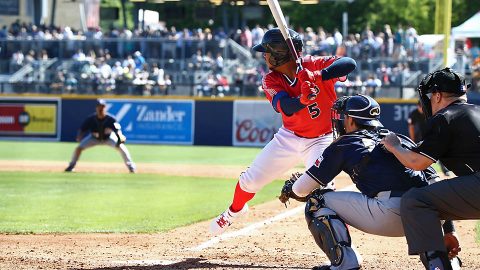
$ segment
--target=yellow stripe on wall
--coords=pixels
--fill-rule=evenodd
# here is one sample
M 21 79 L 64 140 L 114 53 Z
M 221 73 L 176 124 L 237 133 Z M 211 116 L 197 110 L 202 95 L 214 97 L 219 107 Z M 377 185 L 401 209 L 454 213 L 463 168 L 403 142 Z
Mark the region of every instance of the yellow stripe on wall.
M 55 105 L 36 105 L 30 104 L 25 106 L 25 110 L 29 116 L 29 122 L 24 128 L 25 134 L 43 134 L 54 135 L 56 134 L 57 120 L 57 114 L 56 116 L 57 109 Z

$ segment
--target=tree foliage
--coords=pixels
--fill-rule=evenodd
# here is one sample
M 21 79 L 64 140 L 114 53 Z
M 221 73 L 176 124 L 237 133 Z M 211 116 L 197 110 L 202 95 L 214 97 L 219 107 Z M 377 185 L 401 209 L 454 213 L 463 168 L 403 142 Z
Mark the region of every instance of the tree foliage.
M 349 32 L 361 32 L 368 24 L 375 33 L 381 30 L 385 24 L 389 24 L 392 28 L 396 29 L 400 23 L 403 26 L 410 24 L 421 34 L 433 33 L 435 24 L 435 0 L 356 0 L 351 3 L 340 1 L 321 1 L 316 5 L 286 5 L 284 13 L 289 15 L 291 21 L 294 26 L 310 26 L 315 28 L 321 26 L 330 32 L 336 27 L 340 29 L 342 25 L 342 13 L 347 11 L 349 22 Z M 480 11 L 480 1 L 452 0 L 452 27 L 459 25 L 476 13 Z

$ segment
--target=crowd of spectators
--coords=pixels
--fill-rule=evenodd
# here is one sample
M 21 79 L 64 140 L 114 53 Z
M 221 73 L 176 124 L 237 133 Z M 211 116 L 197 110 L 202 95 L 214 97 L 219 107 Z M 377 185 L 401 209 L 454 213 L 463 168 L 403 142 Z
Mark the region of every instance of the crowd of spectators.
M 38 26 L 32 23 L 21 22 L 18 20 L 9 26 L 3 25 L 0 31 L 0 39 L 29 40 L 75 40 L 94 39 L 99 40 L 107 38 L 119 38 L 123 39 L 142 38 L 164 38 L 178 40 L 188 40 L 197 39 L 199 40 L 224 39 L 229 36 L 221 29 L 219 29 L 214 33 L 208 28 L 189 29 L 185 28 L 178 31 L 174 25 L 168 28 L 160 25 L 154 28 L 148 26 L 143 29 L 133 29 L 112 27 L 106 31 L 98 27 L 88 28 L 85 32 L 80 29 L 76 29 L 68 26 L 63 27 L 55 26 L 48 26 L 43 24 Z
M 138 38 L 162 38 L 173 42 L 172 53 L 164 57 L 177 58 L 181 47 L 183 59 L 174 59 L 185 61 L 189 70 L 197 70 L 210 71 L 197 84 L 193 92 L 197 95 L 210 96 L 223 96 L 238 93 L 232 85 L 240 81 L 239 74 L 224 74 L 223 70 L 224 64 L 223 51 L 218 49 L 225 46 L 226 39 L 230 38 L 247 49 L 260 42 L 264 34 L 272 25 L 265 27 L 258 25 L 251 29 L 247 26 L 228 33 L 220 27 L 214 31 L 208 28 L 200 29 L 183 29 L 179 31 L 173 26 L 130 30 L 113 28 L 106 31 L 96 28 L 89 29 L 85 32 L 67 27 L 38 26 L 17 21 L 8 27 L 4 25 L 0 33 L 0 39 L 21 40 L 127 40 Z M 305 52 L 314 55 L 347 55 L 359 61 L 371 62 L 375 60 L 377 64 L 362 73 L 354 74 L 355 79 L 344 83 L 338 89 L 361 89 L 357 92 L 369 93 L 367 85 L 386 86 L 401 86 L 406 78 L 412 73 L 410 63 L 416 59 L 432 57 L 431 52 L 425 51 L 415 28 L 410 25 L 404 28 L 401 24 L 394 30 L 386 23 L 383 28 L 374 33 L 368 25 L 361 33 L 348 34 L 345 38 L 336 28 L 330 33 L 319 27 L 315 30 L 311 27 L 295 28 L 302 36 L 305 44 Z M 89 81 L 91 86 L 88 91 L 99 93 L 119 92 L 119 85 L 133 85 L 125 92 L 146 95 L 164 94 L 173 88 L 172 78 L 154 62 L 160 56 L 151 54 L 151 47 L 146 56 L 143 49 L 146 45 L 123 42 L 113 44 L 103 43 L 100 47 L 90 48 L 81 48 L 71 47 L 69 55 L 77 64 L 73 65 L 73 70 L 58 70 L 52 79 L 55 90 L 59 84 L 69 92 L 75 92 Z M 46 48 L 18 50 L 11 54 L 9 69 L 13 73 L 26 64 L 40 63 L 48 58 L 49 53 Z M 245 67 L 239 71 L 244 85 L 260 85 L 262 71 L 254 70 Z M 200 42 L 194 45 L 190 41 Z M 214 42 L 206 46 L 210 40 Z M 362 80 L 362 88 L 358 85 Z M 257 54 L 257 60 L 262 56 Z
M 316 31 L 311 27 L 299 27 L 295 29 L 302 37 L 306 46 L 307 53 L 318 55 L 347 55 L 355 59 L 360 59 L 364 60 L 379 57 L 385 57 L 392 58 L 396 60 L 405 60 L 424 56 L 424 52 L 422 48 L 422 44 L 418 42 L 418 35 L 416 29 L 410 25 L 405 28 L 400 24 L 394 33 L 389 25 L 385 24 L 383 28 L 375 34 L 368 25 L 361 33 L 351 33 L 345 38 L 336 27 L 332 33 L 326 32 L 322 27 L 318 27 Z M 238 43 L 248 48 L 253 44 L 260 42 L 265 31 L 272 26 L 263 27 L 257 25 L 252 29 L 246 27 L 236 32 L 233 37 Z
M 175 87 L 169 74 L 165 74 L 164 69 L 160 68 L 156 62 L 147 62 L 141 52 L 137 51 L 132 55 L 128 55 L 123 59 L 112 59 L 108 51 L 101 51 L 97 54 L 93 50 L 85 54 L 80 48 L 72 57 L 73 62 L 70 68 L 58 70 L 53 80 L 54 84 L 53 89 L 59 88 L 58 92 L 75 93 L 80 93 L 85 92 L 97 94 L 119 94 L 142 95 L 146 96 L 155 95 L 168 95 Z

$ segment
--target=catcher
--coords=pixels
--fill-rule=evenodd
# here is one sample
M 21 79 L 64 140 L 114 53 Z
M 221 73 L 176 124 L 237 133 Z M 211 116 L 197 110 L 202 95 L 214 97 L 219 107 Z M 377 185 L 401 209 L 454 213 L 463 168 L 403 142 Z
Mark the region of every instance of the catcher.
M 360 269 L 362 260 L 352 243 L 346 223 L 364 232 L 382 236 L 399 237 L 404 236 L 400 213 L 401 195 L 411 188 L 427 186 L 429 182 L 435 182 L 439 178 L 430 166 L 423 171 L 415 171 L 405 167 L 379 144 L 386 131 L 380 122 L 380 106 L 373 98 L 362 95 L 339 98 L 332 107 L 332 120 L 335 140 L 323 153 L 313 166 L 302 175 L 295 175 L 285 183 L 279 199 L 284 203 L 290 198 L 306 202 L 305 214 L 308 227 L 317 244 L 326 254 L 332 264 L 312 268 L 321 270 L 336 269 L 345 270 Z M 348 174 L 360 192 L 342 191 L 334 191 L 320 188 L 325 186 L 343 170 Z M 458 246 L 451 245 L 456 239 L 452 233 L 453 224 L 449 221 L 444 223 L 445 239 L 451 251 L 450 255 L 451 259 L 457 255 Z M 416 145 L 405 136 L 399 135 L 405 148 L 411 148 Z M 460 264 L 456 257 L 452 262 Z
M 75 166 L 83 150 L 98 145 L 107 145 L 113 147 L 119 151 L 126 165 L 131 173 L 136 173 L 136 165 L 132 160 L 129 151 L 125 145 L 126 137 L 122 134 L 120 125 L 115 118 L 106 112 L 106 102 L 102 99 L 98 99 L 96 103 L 96 112 L 85 119 L 78 132 L 76 139 L 76 141 L 81 143 L 75 149 L 71 160 L 68 166 L 65 170 L 65 172 L 70 172 L 74 171 Z

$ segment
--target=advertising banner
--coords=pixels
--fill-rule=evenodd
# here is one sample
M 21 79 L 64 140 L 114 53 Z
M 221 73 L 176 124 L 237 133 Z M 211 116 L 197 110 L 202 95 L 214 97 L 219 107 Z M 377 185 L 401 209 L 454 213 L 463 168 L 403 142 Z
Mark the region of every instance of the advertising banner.
M 234 100 L 233 119 L 233 131 L 232 138 L 234 146 L 264 146 L 272 139 L 274 134 L 278 131 L 282 124 L 281 115 L 275 112 L 268 101 L 244 100 Z
M 140 143 L 179 144 L 193 144 L 194 116 L 194 102 L 191 100 L 154 100 L 150 101 L 138 100 L 107 100 L 107 111 L 114 116 L 122 126 L 122 130 L 129 142 Z
M 23 137 L 46 138 L 53 138 L 58 139 L 59 135 L 59 115 L 60 117 L 59 108 L 59 99 L 21 99 L 7 98 L 0 101 L 0 136 L 7 137 Z

